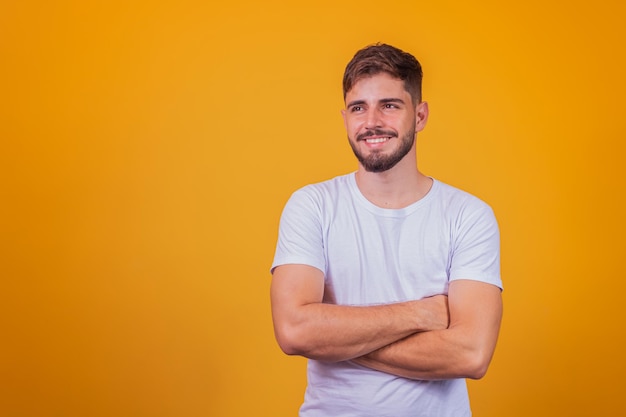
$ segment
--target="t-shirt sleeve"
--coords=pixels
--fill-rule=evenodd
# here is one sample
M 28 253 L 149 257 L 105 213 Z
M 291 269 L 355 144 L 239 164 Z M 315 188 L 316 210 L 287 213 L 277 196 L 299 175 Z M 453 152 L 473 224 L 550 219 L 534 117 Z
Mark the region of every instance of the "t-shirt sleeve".
M 498 224 L 492 209 L 485 203 L 475 198 L 459 212 L 456 224 L 456 238 L 454 242 L 450 273 L 450 281 L 458 279 L 466 279 L 482 281 L 503 288 L 500 271 L 500 238 Z
M 295 192 L 288 201 L 283 210 L 280 221 L 277 245 L 271 271 L 278 266 L 286 264 L 302 264 L 315 267 L 325 272 L 326 266 L 324 254 L 321 214 L 322 210 L 319 200 L 311 190 L 302 189 Z

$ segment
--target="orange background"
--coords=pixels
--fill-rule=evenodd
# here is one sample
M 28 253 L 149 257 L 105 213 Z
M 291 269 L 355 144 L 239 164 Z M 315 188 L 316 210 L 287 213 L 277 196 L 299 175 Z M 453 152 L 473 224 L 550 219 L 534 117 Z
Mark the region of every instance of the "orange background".
M 505 312 L 500 342 L 487 377 L 469 383 L 475 416 L 614 416 L 626 413 L 623 399 L 624 355 L 624 216 L 624 126 L 626 11 L 623 1 L 568 2 L 532 0 L 507 4 L 497 1 L 313 2 L 297 6 L 286 0 L 209 2 L 5 1 L 0 5 L 0 137 L 2 141 L 0 205 L 0 416 L 295 416 L 305 386 L 304 359 L 284 356 L 273 339 L 268 292 L 279 214 L 290 193 L 300 186 L 354 170 L 356 165 L 347 143 L 340 115 L 342 69 L 357 49 L 380 40 L 415 53 L 425 69 L 424 95 L 432 110 L 428 127 L 418 138 L 421 168 L 426 173 L 476 194 L 493 205 L 501 225 Z

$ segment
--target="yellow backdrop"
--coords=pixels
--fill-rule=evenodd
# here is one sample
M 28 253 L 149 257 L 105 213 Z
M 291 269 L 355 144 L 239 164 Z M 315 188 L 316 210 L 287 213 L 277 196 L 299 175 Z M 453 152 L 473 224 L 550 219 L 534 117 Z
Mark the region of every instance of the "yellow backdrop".
M 342 69 L 356 50 L 377 40 L 393 44 L 416 54 L 425 69 L 424 97 L 430 103 L 431 119 L 418 141 L 422 171 L 478 195 L 494 207 L 501 225 L 505 315 L 499 346 L 487 377 L 469 383 L 475 416 L 616 416 L 626 413 L 622 394 L 625 371 L 623 243 L 625 238 L 624 126 L 626 11 L 623 1 L 445 1 L 357 2 L 225 1 L 6 1 L 0 5 L 0 122 L 2 186 L 0 190 L 0 416 L 126 417 L 179 416 L 295 416 L 305 387 L 304 360 L 282 355 L 273 338 L 268 297 L 269 273 L 280 212 L 290 193 L 300 186 L 356 169 L 340 119 Z

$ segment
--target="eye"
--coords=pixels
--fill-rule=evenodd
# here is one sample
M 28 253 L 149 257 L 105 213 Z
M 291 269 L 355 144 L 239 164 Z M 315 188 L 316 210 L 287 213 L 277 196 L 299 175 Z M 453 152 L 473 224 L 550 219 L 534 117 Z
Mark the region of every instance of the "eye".
M 399 108 L 396 104 L 392 103 L 385 103 L 384 108 L 387 109 L 395 109 Z
M 354 107 L 353 105 L 350 109 L 351 112 L 359 112 L 363 110 L 362 106 L 356 105 Z

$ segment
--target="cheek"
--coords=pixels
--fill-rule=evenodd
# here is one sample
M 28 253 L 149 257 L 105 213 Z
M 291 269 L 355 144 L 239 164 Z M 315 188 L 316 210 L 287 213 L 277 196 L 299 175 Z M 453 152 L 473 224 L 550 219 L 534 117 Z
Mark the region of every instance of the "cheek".
M 359 131 L 362 125 L 363 124 L 359 121 L 354 119 L 346 119 L 345 122 L 346 132 L 347 130 L 348 134 L 353 135 Z

